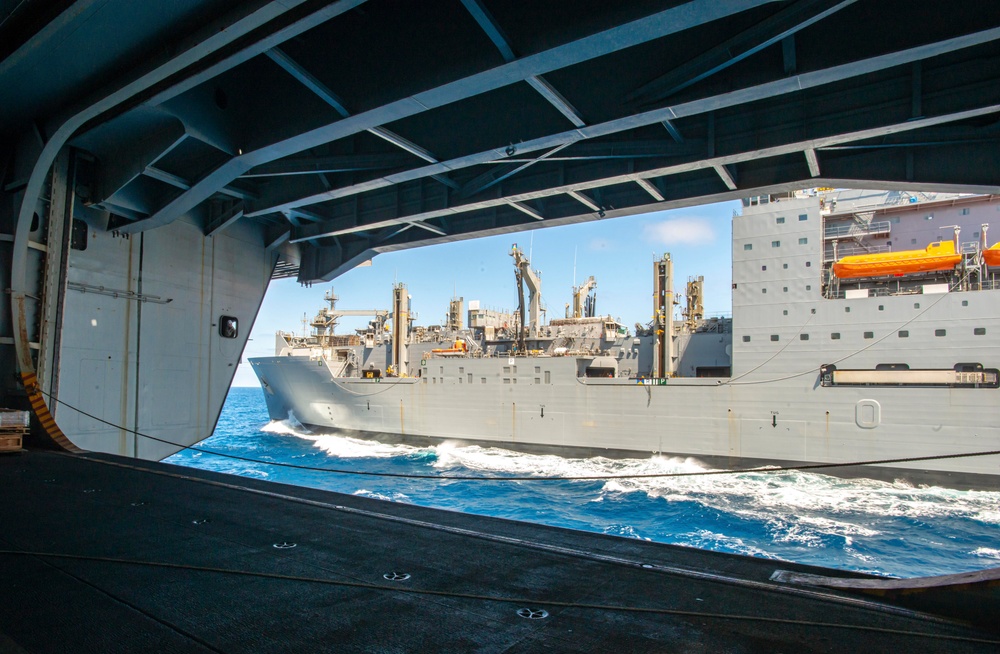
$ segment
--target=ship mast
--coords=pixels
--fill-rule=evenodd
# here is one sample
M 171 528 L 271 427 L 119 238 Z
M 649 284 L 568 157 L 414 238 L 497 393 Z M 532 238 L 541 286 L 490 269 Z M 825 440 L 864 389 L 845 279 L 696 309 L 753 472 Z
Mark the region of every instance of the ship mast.
M 529 319 L 528 328 L 530 336 L 537 337 L 540 325 L 539 320 L 541 301 L 541 281 L 539 276 L 531 269 L 529 260 L 525 257 L 522 251 L 514 244 L 510 253 L 514 260 L 515 270 L 519 296 L 519 305 L 521 317 L 520 332 L 518 338 L 518 346 L 523 347 L 524 317 L 523 283 L 527 285 L 528 289 Z
M 673 273 L 673 267 L 669 252 L 659 260 L 654 263 L 654 308 L 653 323 L 654 351 L 652 377 L 656 378 L 673 376 L 675 371 L 673 314 L 674 296 L 672 289 Z
M 591 290 L 596 287 L 595 277 L 591 276 L 581 286 L 573 288 L 573 318 L 593 317 L 595 312 L 594 306 L 595 304 L 594 300 L 588 297 Z
M 406 343 L 409 324 L 409 298 L 405 284 L 399 283 L 393 286 L 392 341 L 392 363 L 396 376 L 407 376 L 407 350 Z

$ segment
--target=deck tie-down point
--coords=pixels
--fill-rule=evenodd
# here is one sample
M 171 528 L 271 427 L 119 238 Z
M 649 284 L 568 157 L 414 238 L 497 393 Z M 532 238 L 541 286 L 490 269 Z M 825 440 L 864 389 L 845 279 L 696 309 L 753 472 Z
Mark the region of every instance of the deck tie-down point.
M 523 618 L 535 620 L 545 618 L 549 615 L 547 611 L 540 609 L 520 608 L 516 614 Z

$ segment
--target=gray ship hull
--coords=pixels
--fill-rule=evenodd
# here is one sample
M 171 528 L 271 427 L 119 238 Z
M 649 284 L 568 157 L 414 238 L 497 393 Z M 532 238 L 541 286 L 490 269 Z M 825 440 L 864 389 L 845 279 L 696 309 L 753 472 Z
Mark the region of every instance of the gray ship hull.
M 500 356 L 484 349 L 472 355 L 442 356 L 425 343 L 410 345 L 408 377 L 360 379 L 358 369 L 389 360 L 376 348 L 357 346 L 341 355 L 359 364 L 352 374 L 315 351 L 278 348 L 285 356 L 252 359 L 273 419 L 294 418 L 310 426 L 393 436 L 487 442 L 514 448 L 556 447 L 567 452 L 650 453 L 697 457 L 724 467 L 753 463 L 842 464 L 880 462 L 882 471 L 904 471 L 909 479 L 943 481 L 950 486 L 996 486 L 1000 480 L 1000 455 L 968 456 L 1000 450 L 1000 278 L 979 256 L 986 242 L 986 221 L 1000 212 L 1000 198 L 984 196 L 945 202 L 852 208 L 836 216 L 815 197 L 752 206 L 733 220 L 733 319 L 711 327 L 664 325 L 641 335 L 612 338 L 588 354 L 563 352 L 566 356 Z M 944 238 L 955 223 L 982 243 L 957 243 L 962 265 L 937 273 L 841 281 L 830 273 L 833 262 L 850 247 L 869 252 L 891 251 L 892 242 L 918 245 Z M 587 371 L 599 358 L 611 378 L 591 377 Z M 660 334 L 674 335 L 664 350 Z M 674 310 L 669 301 L 658 314 Z
M 1000 410 L 995 401 L 996 389 L 882 388 L 828 388 L 820 385 L 816 374 L 808 385 L 735 386 L 719 380 L 665 380 L 665 384 L 647 385 L 620 379 L 578 379 L 575 359 L 518 360 L 518 368 L 528 367 L 505 384 L 496 360 L 437 360 L 434 382 L 420 378 L 359 379 L 330 377 L 326 367 L 303 357 L 254 358 L 253 367 L 265 382 L 265 395 L 271 419 L 293 418 L 311 427 L 433 440 L 481 441 L 514 449 L 552 448 L 568 454 L 665 455 L 697 457 L 715 465 L 742 466 L 763 463 L 844 463 L 927 457 L 1000 450 Z M 998 456 L 892 463 L 893 470 L 951 473 L 945 476 L 904 475 L 916 481 L 941 480 L 952 486 L 998 485 Z M 870 427 L 859 413 L 872 406 L 878 406 L 879 424 Z M 552 383 L 535 383 L 536 364 L 552 373 Z M 475 384 L 465 382 L 472 373 Z

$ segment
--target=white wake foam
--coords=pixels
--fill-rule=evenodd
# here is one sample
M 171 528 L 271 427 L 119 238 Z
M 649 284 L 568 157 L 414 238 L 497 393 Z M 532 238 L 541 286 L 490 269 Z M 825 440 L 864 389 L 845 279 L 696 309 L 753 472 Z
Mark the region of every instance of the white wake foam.
M 580 483 L 599 484 L 597 490 L 582 489 L 586 501 L 598 502 L 636 492 L 669 503 L 694 501 L 709 509 L 767 525 L 775 540 L 811 547 L 821 545 L 821 537 L 840 537 L 848 548 L 854 537 L 872 537 L 880 534 L 875 519 L 888 517 L 924 520 L 960 517 L 985 525 L 1000 525 L 1000 492 L 959 491 L 934 487 L 917 487 L 901 482 L 892 483 L 868 479 L 845 479 L 809 472 L 753 472 L 721 475 L 644 478 L 640 476 L 699 472 L 712 470 L 698 459 L 660 456 L 639 459 L 577 458 L 523 453 L 499 448 L 448 442 L 421 448 L 333 434 L 311 434 L 290 416 L 289 420 L 271 423 L 264 430 L 308 439 L 330 456 L 349 459 L 427 456 L 442 475 L 478 472 L 495 476 L 554 477 L 624 477 Z
M 302 423 L 298 421 L 293 412 L 289 410 L 287 419 L 281 420 L 273 420 L 260 429 L 264 432 L 281 435 L 289 435 L 303 437 L 309 436 L 311 433 Z

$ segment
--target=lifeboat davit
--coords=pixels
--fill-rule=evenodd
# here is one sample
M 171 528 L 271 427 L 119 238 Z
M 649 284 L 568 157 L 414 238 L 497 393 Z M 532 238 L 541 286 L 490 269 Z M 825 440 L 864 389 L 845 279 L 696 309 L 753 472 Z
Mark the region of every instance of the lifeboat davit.
M 841 279 L 883 276 L 900 276 L 913 273 L 952 270 L 961 260 L 961 254 L 955 252 L 954 242 L 949 240 L 931 243 L 923 250 L 912 250 L 847 256 L 842 258 L 833 265 L 833 274 Z M 1000 264 L 1000 250 L 997 250 L 997 260 Z
M 992 267 L 1000 267 L 1000 241 L 988 249 L 983 251 L 983 259 L 987 266 Z

